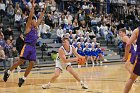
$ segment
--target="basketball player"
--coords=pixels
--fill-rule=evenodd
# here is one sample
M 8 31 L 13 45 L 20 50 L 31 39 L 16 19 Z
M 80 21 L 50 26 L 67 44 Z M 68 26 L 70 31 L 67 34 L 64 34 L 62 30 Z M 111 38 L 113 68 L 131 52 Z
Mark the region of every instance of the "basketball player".
M 129 93 L 130 89 L 131 89 L 132 85 L 137 78 L 139 75 L 140 77 L 140 26 L 134 30 L 131 37 L 130 38 L 126 43 L 125 55 L 124 58 L 126 61 L 128 58 L 129 52 L 131 48 L 131 44 L 136 40 L 137 40 L 136 45 L 137 45 L 136 56 L 137 54 L 135 65 L 134 63 L 133 71 L 130 77 L 125 86 L 124 93 Z
M 19 78 L 19 82 L 18 83 L 19 87 L 21 87 L 29 73 L 30 73 L 31 70 L 34 65 L 34 63 L 36 60 L 36 46 L 35 48 L 37 40 L 38 39 L 37 28 L 41 21 L 42 21 L 46 7 L 46 5 L 44 5 L 44 9 L 41 13 L 39 19 L 38 18 L 37 23 L 33 16 L 34 14 L 35 0 L 32 0 L 32 8 L 29 15 L 28 20 L 26 24 L 26 28 L 25 35 L 26 33 L 25 37 L 24 42 L 25 43 L 20 54 L 20 58 L 18 62 L 13 65 L 10 69 L 5 71 L 4 74 L 3 81 L 4 79 L 5 83 L 10 75 L 11 71 L 12 71 L 20 65 L 24 63 L 26 61 L 24 60 L 29 60 L 29 65 L 26 70 L 24 76 L 21 78 Z
M 88 88 L 81 80 L 78 75 L 73 69 L 70 62 L 74 62 L 78 60 L 78 58 L 82 57 L 77 53 L 75 48 L 73 47 L 75 46 L 70 45 L 69 40 L 69 38 L 65 37 L 62 39 L 62 46 L 59 48 L 58 53 L 58 57 L 56 59 L 56 65 L 55 72 L 54 76 L 53 76 L 48 84 L 42 85 L 43 90 L 44 89 L 48 89 L 50 87 L 51 83 L 55 81 L 58 77 L 63 69 L 64 68 L 72 75 L 73 75 L 74 78 L 79 82 L 80 82 L 83 89 L 87 89 Z M 76 57 L 74 58 L 70 58 L 70 57 L 73 53 Z
M 131 44 L 131 48 L 129 52 L 129 56 L 130 60 L 129 58 L 125 64 L 125 67 L 131 75 L 132 71 L 133 65 L 135 63 L 136 55 L 136 50 L 135 52 L 133 44 Z M 125 49 L 126 52 L 126 47 L 125 47 L 126 45 L 126 44 L 129 40 L 129 38 L 126 34 L 126 29 L 125 28 L 121 28 L 119 31 L 119 36 L 122 38 L 123 44 L 125 48 Z M 124 59 L 123 58 L 123 60 L 124 60 Z

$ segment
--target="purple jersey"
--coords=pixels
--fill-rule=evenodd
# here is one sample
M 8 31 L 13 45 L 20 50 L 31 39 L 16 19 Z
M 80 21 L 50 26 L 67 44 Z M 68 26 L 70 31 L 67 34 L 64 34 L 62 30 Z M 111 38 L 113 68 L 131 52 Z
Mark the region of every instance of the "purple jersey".
M 38 34 L 36 29 L 32 26 L 31 29 L 31 31 L 25 35 L 25 37 L 24 42 L 31 45 L 36 45 L 38 37 Z
M 131 56 L 129 62 L 130 60 L 131 64 L 134 64 L 135 63 L 136 55 L 136 51 L 134 50 L 134 46 L 132 44 L 129 52 L 130 54 L 131 52 Z M 124 41 L 123 43 L 124 47 L 126 47 L 126 43 Z
M 137 48 L 136 53 L 137 57 L 134 67 L 133 73 L 134 73 L 139 76 L 140 76 L 140 27 L 138 27 L 139 31 L 139 33 L 136 44 L 137 44 Z
M 26 34 L 24 41 L 25 43 L 20 54 L 20 57 L 26 60 L 32 61 L 36 61 L 36 47 L 35 47 L 38 37 L 37 31 L 32 25 L 31 30 L 30 32 Z

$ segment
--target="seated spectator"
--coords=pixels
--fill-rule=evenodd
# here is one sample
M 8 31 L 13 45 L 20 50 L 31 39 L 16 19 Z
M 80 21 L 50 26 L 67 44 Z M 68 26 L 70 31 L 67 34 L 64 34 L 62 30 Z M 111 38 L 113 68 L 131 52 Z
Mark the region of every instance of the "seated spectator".
M 58 25 L 58 19 L 59 21 L 58 17 L 59 19 L 57 12 L 54 12 L 53 18 L 54 20 L 53 19 L 54 27 L 57 27 Z
M 50 30 L 50 26 L 46 25 L 44 19 L 39 26 L 39 37 L 43 38 L 44 39 L 50 38 L 51 35 Z
M 5 43 L 4 36 L 2 32 L 0 32 L 0 46 L 4 47 L 5 45 Z
M 13 38 L 13 31 L 9 25 L 6 30 L 4 32 L 5 39 L 9 38 L 11 35 Z
M 59 29 L 58 27 L 56 34 L 57 32 L 57 39 L 59 43 L 62 43 L 62 38 L 64 34 L 64 32 L 61 26 L 59 26 Z
M 11 18 L 14 16 L 14 9 L 12 5 L 9 5 L 7 9 L 7 15 L 10 19 Z
M 45 16 L 45 24 L 49 25 L 52 29 L 54 26 L 52 18 L 50 14 L 47 14 L 47 16 Z
M 3 23 L 0 23 L 0 31 L 4 32 L 4 27 Z
M 1 17 L 5 16 L 5 15 L 6 11 L 5 13 L 6 6 L 3 1 L 4 0 L 0 0 L 0 11 Z
M 6 64 L 5 57 L 5 53 L 2 46 L 0 44 L 0 62 L 4 62 L 3 63 L 4 70 L 6 70 Z
M 85 54 L 81 46 L 81 43 L 79 42 L 77 42 L 77 46 L 76 49 L 78 54 L 82 56 L 85 56 Z
M 98 53 L 97 55 L 96 49 L 94 44 L 92 44 L 91 53 L 91 55 L 94 61 L 92 64 L 94 67 L 95 63 L 98 65 L 98 63 L 96 63 L 97 61 Z
M 13 64 L 13 56 L 12 52 L 13 46 L 10 40 L 8 38 L 6 41 L 6 44 L 4 48 L 5 53 L 6 57 L 6 59 L 10 62 L 10 66 L 14 65 Z
M 19 55 L 17 49 L 16 51 L 16 47 L 13 47 L 12 51 L 13 59 L 13 63 L 18 61 L 19 59 Z M 21 69 L 18 65 L 17 70 L 18 71 L 19 71 L 20 73 Z
M 40 0 L 39 5 L 39 6 L 42 10 L 44 7 L 45 2 L 42 0 Z
M 21 31 L 21 15 L 20 11 L 17 11 L 15 15 L 15 24 L 16 22 L 15 27 L 17 27 L 18 31 Z
M 16 2 L 15 9 L 15 13 L 17 13 L 18 11 L 19 15 L 22 15 L 22 8 L 21 10 L 20 6 L 18 2 Z
M 90 50 L 89 46 L 87 42 L 85 45 L 85 48 L 83 49 L 87 62 L 86 61 L 86 66 L 88 66 L 88 60 L 91 60 L 92 62 L 92 64 L 94 64 L 94 61 L 91 55 L 91 48 Z M 93 66 L 94 66 L 95 65 L 93 65 Z
M 16 49 L 18 52 L 18 54 L 20 54 L 22 49 L 24 45 L 24 38 L 22 33 L 21 32 L 19 36 L 16 40 Z
M 102 63 L 102 61 L 106 60 L 104 58 L 103 50 L 102 52 L 99 42 L 97 45 L 96 51 L 98 56 L 97 60 L 98 58 L 100 65 L 104 65 Z
M 76 18 L 73 23 L 73 30 L 75 31 L 79 29 L 79 27 L 78 20 Z

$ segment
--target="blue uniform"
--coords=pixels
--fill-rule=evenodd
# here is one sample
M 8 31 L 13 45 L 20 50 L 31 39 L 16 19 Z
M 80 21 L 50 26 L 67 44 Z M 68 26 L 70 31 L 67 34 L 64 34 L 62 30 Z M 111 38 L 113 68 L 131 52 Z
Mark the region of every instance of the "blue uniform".
M 84 53 L 82 48 L 80 47 L 79 49 L 77 46 L 77 53 L 82 56 L 85 56 L 85 53 Z
M 100 48 L 96 48 L 96 52 L 98 56 L 100 54 L 104 55 L 102 50 Z
M 96 49 L 91 49 L 91 56 L 96 56 L 97 58 L 98 55 L 96 51 Z
M 88 48 L 84 48 L 84 52 L 85 56 L 91 56 L 91 50 Z

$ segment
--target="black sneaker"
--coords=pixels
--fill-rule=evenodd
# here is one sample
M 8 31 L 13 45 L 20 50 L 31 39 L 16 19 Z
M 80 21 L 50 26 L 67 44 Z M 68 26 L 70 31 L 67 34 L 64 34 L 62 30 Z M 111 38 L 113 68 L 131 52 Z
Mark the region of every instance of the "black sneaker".
M 19 84 L 18 82 L 19 87 L 21 87 L 25 80 L 23 78 L 19 78 Z
M 9 73 L 8 75 L 8 70 L 5 70 L 4 74 L 3 79 L 5 82 L 7 81 L 10 75 Z

